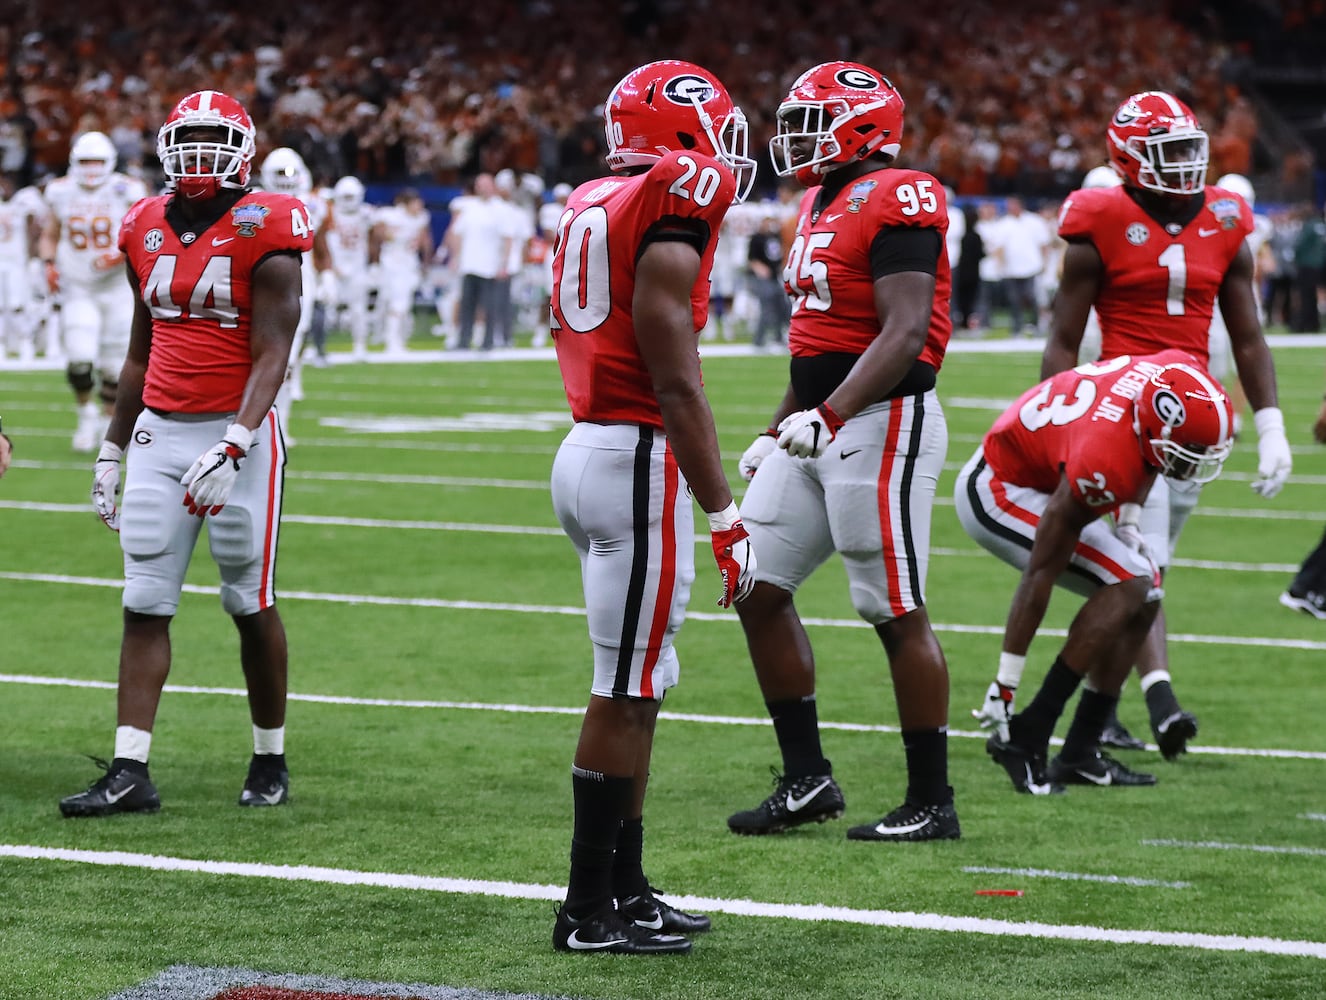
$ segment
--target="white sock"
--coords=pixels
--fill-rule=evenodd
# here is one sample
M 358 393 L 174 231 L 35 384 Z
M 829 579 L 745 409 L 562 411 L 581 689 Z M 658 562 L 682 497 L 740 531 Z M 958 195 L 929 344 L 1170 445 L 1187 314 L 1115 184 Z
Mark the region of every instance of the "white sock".
M 152 732 L 125 725 L 116 728 L 114 757 L 128 759 L 147 764 L 152 736 Z
M 254 753 L 260 755 L 280 755 L 284 753 L 284 726 L 271 729 L 266 729 L 253 725 L 253 733 Z
M 1151 687 L 1160 682 L 1171 682 L 1171 676 L 1169 672 L 1165 670 L 1155 670 L 1141 678 L 1141 685 L 1143 693 L 1147 692 Z

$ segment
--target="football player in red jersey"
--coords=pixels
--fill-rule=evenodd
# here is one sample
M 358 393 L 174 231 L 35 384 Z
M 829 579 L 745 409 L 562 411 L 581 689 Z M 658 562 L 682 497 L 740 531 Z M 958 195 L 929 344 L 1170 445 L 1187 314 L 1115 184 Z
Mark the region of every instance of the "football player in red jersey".
M 192 553 L 205 517 L 211 553 L 221 574 L 221 603 L 237 625 L 253 728 L 254 752 L 239 801 L 244 806 L 277 806 L 289 800 L 284 752 L 287 658 L 286 634 L 275 604 L 274 578 L 286 451 L 272 406 L 285 372 L 300 309 L 301 257 L 313 244 L 304 204 L 291 196 L 248 190 L 255 128 L 241 104 L 219 91 L 200 91 L 180 100 L 158 133 L 158 155 L 168 179 L 168 193 L 140 201 L 124 218 L 119 241 L 137 301 L 114 414 L 94 468 L 93 504 L 107 526 L 119 533 L 125 569 L 115 751 L 106 773 L 85 791 L 60 801 L 66 817 L 156 811 L 161 804 L 147 767 L 152 730 L 171 659 L 169 631 Z M 123 500 L 119 500 L 121 457 L 125 458 Z
M 893 167 L 903 131 L 903 99 L 886 77 L 861 64 L 831 61 L 803 72 L 779 107 L 771 152 L 776 171 L 807 186 L 782 277 L 792 300 L 790 382 L 767 430 L 742 457 L 741 473 L 752 480 L 741 509 L 761 560 L 753 594 L 738 607 L 755 671 L 777 735 L 784 765 L 773 794 L 756 808 L 731 815 L 728 827 L 738 834 L 766 834 L 843 815 L 844 801 L 818 737 L 813 652 L 792 600 L 797 588 L 836 551 L 844 558 L 855 612 L 874 627 L 888 657 L 902 729 L 908 776 L 905 802 L 879 820 L 849 829 L 851 840 L 906 841 L 958 838 L 960 830 L 947 773 L 948 670 L 924 603 L 932 502 L 947 448 L 946 422 L 934 386 L 951 333 L 949 267 L 945 244 L 948 215 L 942 186 L 931 174 Z
M 558 222 L 553 252 L 551 328 L 574 425 L 559 449 L 551 474 L 554 511 L 580 557 L 594 667 L 591 693 L 572 767 L 574 816 L 569 887 L 554 926 L 556 950 L 653 954 L 689 951 L 686 933 L 707 930 L 709 917 L 684 913 L 658 898 L 642 871 L 642 813 L 657 713 L 666 691 L 678 681 L 678 661 L 672 642 L 682 622 L 694 575 L 692 494 L 707 515 L 722 583 L 720 606 L 744 599 L 753 581 L 755 558 L 723 472 L 713 419 L 702 385 L 697 343 L 708 309 L 709 279 L 719 227 L 730 204 L 750 190 L 755 165 L 746 155 L 746 121 L 719 80 L 689 62 L 661 61 L 638 67 L 615 85 L 605 105 L 609 165 L 619 176 L 588 182 L 572 192 Z
M 1022 712 L 1001 719 L 986 748 L 1005 767 L 1018 791 L 1033 794 L 1061 793 L 1064 784 L 1151 785 L 1155 777 L 1131 771 L 1098 750 L 1101 733 L 1117 703 L 1120 688 L 1156 616 L 1160 598 L 1160 573 L 1135 526 L 1116 527 L 1100 519 L 1126 503 L 1139 503 L 1160 479 L 1201 484 L 1217 477 L 1232 444 L 1233 409 L 1222 388 L 1189 352 L 1170 350 L 1151 355 L 1117 357 L 1059 373 L 1027 391 L 1001 415 L 956 480 L 955 497 L 959 518 L 968 534 L 995 555 L 1023 571 L 1008 614 L 1000 663 L 1020 671 L 1056 584 L 1088 597 L 1070 625 L 1066 640 L 1036 697 Z M 1057 720 L 1084 676 L 1090 677 L 1059 756 L 1046 767 L 1047 745 Z
M 1101 331 L 1101 359 L 1151 353 L 1173 346 L 1190 352 L 1207 368 L 1211 318 L 1217 298 L 1227 323 L 1237 372 L 1255 412 L 1259 451 L 1258 476 L 1251 487 L 1265 498 L 1277 494 L 1290 474 L 1291 457 L 1277 400 L 1274 364 L 1262 334 L 1252 281 L 1253 261 L 1244 239 L 1254 226 L 1250 208 L 1231 193 L 1205 184 L 1209 140 L 1190 108 L 1170 93 L 1148 92 L 1130 96 L 1116 111 L 1107 131 L 1108 156 L 1123 185 L 1073 192 L 1061 208 L 1059 233 L 1068 243 L 1041 372 L 1044 378 L 1077 365 L 1079 346 L 1089 310 L 1095 305 Z M 1195 716 L 1181 709 L 1170 684 L 1163 608 L 1139 656 L 1138 669 L 1156 742 L 1167 759 L 1179 756 L 1198 729 Z M 1139 523 L 1148 548 L 1164 572 L 1186 519 L 1196 503 L 1199 488 L 1190 482 L 1169 487 L 1163 478 L 1148 496 L 1144 509 L 1129 504 L 1119 512 L 1122 523 Z M 988 690 L 985 703 L 973 713 L 988 728 L 1006 712 L 1020 677 L 1005 664 Z M 1112 745 L 1142 747 L 1114 722 Z

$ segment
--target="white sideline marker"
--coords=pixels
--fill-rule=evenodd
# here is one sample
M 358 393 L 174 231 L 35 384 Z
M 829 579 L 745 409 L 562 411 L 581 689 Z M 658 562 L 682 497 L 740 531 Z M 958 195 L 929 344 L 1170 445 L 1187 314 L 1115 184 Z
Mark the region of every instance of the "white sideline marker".
M 689 896 L 668 896 L 669 900 L 681 908 L 764 918 L 778 918 L 812 922 L 835 922 L 921 931 L 1150 946 L 1326 959 L 1326 942 L 1183 932 L 1111 929 L 1085 925 L 1063 925 L 901 911 L 867 910 L 817 904 L 786 904 Z M 356 885 L 534 900 L 559 900 L 566 892 L 562 886 L 361 871 L 300 865 L 292 866 L 200 860 L 125 852 L 73 850 L 24 845 L 0 845 L 0 857 L 67 862 L 162 871 L 189 872 L 352 886 Z
M 1326 822 L 1326 813 L 1313 813 L 1303 813 L 1298 815 L 1298 818 L 1308 820 Z
M 1084 881 L 1140 887 L 1152 887 L 1176 889 L 1190 888 L 1192 883 L 1184 881 L 1168 881 L 1126 876 L 1079 873 L 1029 868 L 990 867 L 984 866 L 964 866 L 961 870 L 966 873 L 1011 875 L 1030 878 L 1043 878 L 1068 881 Z

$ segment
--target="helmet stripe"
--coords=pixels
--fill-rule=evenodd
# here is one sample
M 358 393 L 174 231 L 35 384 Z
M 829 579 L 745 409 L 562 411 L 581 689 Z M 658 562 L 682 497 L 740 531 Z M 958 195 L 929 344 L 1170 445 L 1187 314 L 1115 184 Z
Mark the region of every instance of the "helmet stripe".
M 1229 437 L 1228 414 L 1226 407 L 1222 404 L 1225 394 L 1216 382 L 1204 372 L 1188 364 L 1178 363 L 1174 367 L 1186 372 L 1197 382 L 1216 404 L 1216 408 L 1219 416 L 1220 432 L 1220 441 L 1224 441 Z
M 1171 110 L 1171 113 L 1177 117 L 1186 117 L 1186 111 L 1170 93 L 1166 92 L 1154 92 L 1164 100 Z
M 215 91 L 209 90 L 200 91 L 199 111 L 211 111 L 211 101 Z

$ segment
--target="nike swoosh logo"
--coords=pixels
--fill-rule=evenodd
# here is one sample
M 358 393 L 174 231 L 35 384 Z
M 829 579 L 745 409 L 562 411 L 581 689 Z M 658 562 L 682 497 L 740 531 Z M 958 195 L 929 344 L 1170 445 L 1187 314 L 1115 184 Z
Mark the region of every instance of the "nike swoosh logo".
M 840 453 L 840 458 L 845 460 L 863 450 L 859 448 L 849 451 L 844 451 Z
M 1031 768 L 1029 764 L 1024 763 L 1024 767 L 1026 775 L 1026 780 L 1025 784 L 1028 792 L 1033 795 L 1047 795 L 1051 794 L 1051 785 L 1048 783 L 1042 784 L 1034 782 L 1034 776 Z
M 882 835 L 900 835 L 921 830 L 929 824 L 930 820 L 928 818 L 918 822 L 907 826 L 899 827 L 887 827 L 881 822 L 875 828 L 876 832 Z
M 212 247 L 218 247 L 224 245 L 234 240 L 234 237 L 232 237 L 221 239 L 213 237 L 212 242 Z
M 1209 229 L 1199 228 L 1198 233 L 1199 237 L 1206 237 L 1214 235 L 1220 231 L 1218 228 L 1214 229 Z
M 825 788 L 830 784 L 831 779 L 826 779 L 802 797 L 796 798 L 789 792 L 786 799 L 786 806 L 789 812 L 795 812 L 799 811 L 812 800 Z
M 109 792 L 106 793 L 106 799 L 108 804 L 115 804 L 123 798 L 137 787 L 136 782 L 116 793 L 113 794 Z
M 1112 775 L 1107 771 L 1102 777 L 1081 769 L 1074 769 L 1078 775 L 1099 786 L 1107 786 L 1112 784 Z
M 261 797 L 270 805 L 276 805 L 282 800 L 283 794 L 281 791 L 274 793 L 260 793 Z
M 595 942 L 582 941 L 578 936 L 578 929 L 572 931 L 567 940 L 567 944 L 571 949 L 588 951 L 605 949 L 625 940 L 625 938 L 615 938 L 610 940 Z
M 826 224 L 830 224 L 838 219 L 842 217 L 842 213 L 835 213 L 835 214 L 824 215 L 824 221 Z
M 633 921 L 636 926 L 646 929 L 659 930 L 663 929 L 663 921 L 661 913 L 656 911 L 653 919 L 648 921 L 637 919 Z

